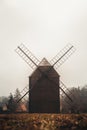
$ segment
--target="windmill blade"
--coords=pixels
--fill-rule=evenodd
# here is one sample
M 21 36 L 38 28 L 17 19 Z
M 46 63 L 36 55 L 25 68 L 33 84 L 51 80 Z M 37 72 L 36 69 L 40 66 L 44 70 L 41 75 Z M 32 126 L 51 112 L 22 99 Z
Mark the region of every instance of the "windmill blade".
M 24 96 L 23 100 L 26 101 L 28 99 L 28 96 L 27 95 L 25 95 L 26 92 L 29 91 L 29 85 L 25 86 L 24 89 L 20 93 L 21 94 L 21 99 Z M 25 95 L 25 96 L 24 95 Z
M 64 97 L 65 94 L 68 98 L 69 99 L 72 101 L 73 101 L 71 97 L 69 97 L 73 94 L 71 92 L 61 80 L 60 83 L 60 90 L 64 90 L 62 91 L 60 91 L 60 96 Z M 69 95 L 67 93 L 68 91 Z
M 17 99 L 17 103 L 21 101 L 29 92 L 29 89 L 18 101 Z
M 29 85 L 25 86 L 22 91 L 20 91 L 20 95 L 22 96 L 19 99 L 17 98 L 17 100 L 16 100 L 16 97 L 18 97 L 18 95 L 14 98 L 15 100 L 18 103 L 20 99 L 22 99 L 23 96 L 24 96 L 23 101 L 26 101 L 28 98 L 25 94 L 26 92 L 29 91 Z M 25 95 L 25 96 L 24 95 Z
M 15 50 L 18 54 L 21 58 L 22 57 L 23 60 L 33 69 L 37 68 L 36 67 L 36 65 L 37 67 L 40 62 L 28 49 L 24 44 L 20 44 L 22 45 L 18 46 L 16 50 Z
M 75 94 L 72 93 L 74 92 L 70 92 L 72 91 L 68 89 L 65 84 L 61 81 L 60 82 L 60 87 L 67 93 L 68 93 L 69 96 L 73 101 L 74 104 L 75 102 L 78 98 Z M 60 92 L 60 97 L 62 97 L 62 99 L 65 99 L 65 94 L 61 91 Z M 68 97 L 66 102 L 66 100 L 63 100 L 70 105 L 72 105 L 71 102 L 70 103 L 68 99 L 69 99 Z
M 64 100 L 64 95 L 61 95 L 61 98 L 62 102 L 66 102 L 69 106 L 73 106 L 72 105 L 71 101 L 70 103 L 68 99 L 68 101 L 66 100 Z
M 17 103 L 21 101 L 33 88 L 33 86 L 30 90 L 29 87 L 29 85 L 28 85 L 21 91 L 22 95 L 20 99 L 18 99 Z
M 67 45 L 54 57 L 53 58 L 50 62 L 52 65 L 52 66 L 56 67 L 54 68 L 56 69 L 62 65 L 75 51 L 75 49 L 73 45 L 69 44 Z

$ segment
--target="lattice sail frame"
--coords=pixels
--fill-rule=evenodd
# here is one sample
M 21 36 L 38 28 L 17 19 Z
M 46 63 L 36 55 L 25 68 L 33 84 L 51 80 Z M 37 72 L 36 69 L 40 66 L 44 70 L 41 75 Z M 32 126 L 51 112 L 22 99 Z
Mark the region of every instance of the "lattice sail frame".
M 33 69 L 37 68 L 36 67 L 40 62 L 31 52 L 31 50 L 30 52 L 24 44 L 20 44 L 22 45 L 18 46 L 16 50 L 15 50 L 18 54 L 21 58 L 22 57 L 23 60 Z
M 55 66 L 53 67 L 57 70 L 69 57 L 74 53 L 76 49 L 74 48 L 75 47 L 70 44 L 67 44 L 56 56 L 52 58 L 50 62 L 52 66 Z
M 60 79 L 60 88 L 62 88 L 64 90 L 64 92 L 68 93 L 67 96 L 69 98 L 70 98 L 71 101 L 73 101 L 71 97 L 72 96 L 74 96 L 72 93 Z M 62 98 L 62 101 L 64 99 L 65 95 L 63 92 L 62 90 L 61 92 L 61 89 L 60 90 L 60 98 Z M 68 100 L 67 103 L 69 104 Z M 68 96 L 69 94 L 69 97 Z
M 20 91 L 20 98 L 18 98 L 18 95 L 15 96 L 14 99 L 18 103 L 21 100 L 21 102 L 24 102 L 28 100 L 28 95 L 27 94 L 25 95 L 25 93 L 29 91 L 29 85 L 26 86 Z M 25 97 L 23 98 L 23 96 Z M 24 95 L 25 95 L 25 96 Z M 22 99 L 22 100 L 21 100 Z

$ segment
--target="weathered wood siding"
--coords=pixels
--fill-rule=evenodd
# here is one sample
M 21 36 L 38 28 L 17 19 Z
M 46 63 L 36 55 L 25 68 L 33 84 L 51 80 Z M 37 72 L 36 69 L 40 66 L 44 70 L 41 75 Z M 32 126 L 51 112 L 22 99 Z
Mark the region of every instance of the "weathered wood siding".
M 60 111 L 60 102 L 59 87 L 59 76 L 57 72 L 52 68 L 51 69 L 47 74 L 47 75 L 46 77 L 43 73 L 42 75 L 41 72 L 45 73 L 50 67 L 51 66 L 39 66 L 29 78 L 30 90 L 31 88 L 29 95 L 29 112 L 32 113 L 59 113 Z

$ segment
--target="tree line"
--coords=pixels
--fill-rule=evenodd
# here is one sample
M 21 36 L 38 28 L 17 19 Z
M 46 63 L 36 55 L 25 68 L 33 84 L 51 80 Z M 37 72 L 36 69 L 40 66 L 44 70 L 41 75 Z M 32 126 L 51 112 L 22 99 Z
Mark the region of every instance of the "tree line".
M 70 89 L 71 90 L 66 93 L 71 97 L 72 101 L 69 100 L 67 96 L 64 96 L 63 100 L 62 98 L 61 100 L 62 108 L 62 112 L 65 113 L 70 113 L 68 112 L 75 113 L 87 113 L 87 85 L 84 85 L 86 86 L 76 88 L 74 87 Z
M 87 85 L 84 85 L 86 86 L 76 88 L 74 87 L 71 88 L 70 91 L 66 92 L 68 95 L 72 100 L 71 102 L 68 97 L 66 95 L 62 98 L 63 97 L 60 97 L 61 113 L 87 113 Z M 12 112 L 23 111 L 28 111 L 28 105 L 29 101 L 28 99 L 23 101 L 22 99 L 20 102 L 16 102 L 21 98 L 21 94 L 18 88 L 17 88 L 14 95 L 11 92 L 9 96 L 10 97 L 0 97 L 0 112 L 1 112 L 4 110 L 2 109 L 4 105 L 6 107 L 8 112 Z M 23 108 L 25 109 L 22 109 Z
M 10 95 L 7 97 L 1 97 L 0 100 L 1 98 L 0 103 L 0 112 L 4 112 L 2 111 L 6 112 L 5 111 L 9 113 L 19 112 L 23 111 L 27 111 L 29 109 L 27 108 L 28 104 L 27 106 L 28 100 L 23 101 L 22 99 L 19 103 L 18 101 L 21 97 L 21 94 L 18 88 L 15 90 L 15 92 L 14 96 L 11 92 Z

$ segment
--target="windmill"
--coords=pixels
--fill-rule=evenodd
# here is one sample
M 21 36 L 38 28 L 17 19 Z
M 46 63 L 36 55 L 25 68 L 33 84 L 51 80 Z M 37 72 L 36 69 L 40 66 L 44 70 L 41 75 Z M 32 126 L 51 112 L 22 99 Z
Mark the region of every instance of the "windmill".
M 60 111 L 60 94 L 63 97 L 65 94 L 72 103 L 72 101 L 71 96 L 67 94 L 67 91 L 71 92 L 69 90 L 60 79 L 60 75 L 57 72 L 58 67 L 59 67 L 74 53 L 75 49 L 71 44 L 66 45 L 49 63 L 46 58 L 43 58 L 41 62 L 32 54 L 24 44 L 21 44 L 21 45 L 17 47 L 16 51 L 29 66 L 33 69 L 33 73 L 32 74 L 29 78 L 29 86 L 25 87 L 22 92 L 23 94 L 22 96 L 17 102 L 21 101 L 28 93 L 29 95 L 29 112 L 32 113 L 59 113 Z

